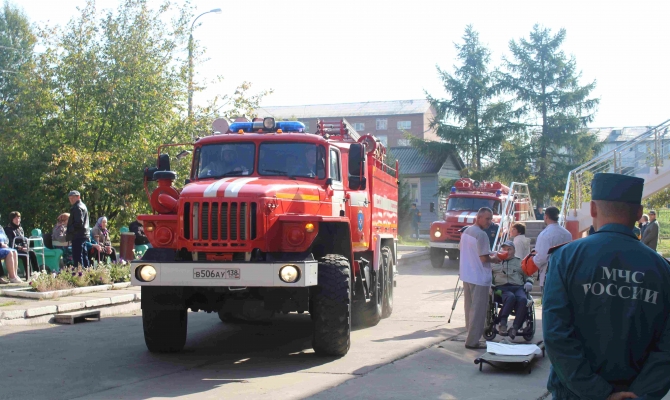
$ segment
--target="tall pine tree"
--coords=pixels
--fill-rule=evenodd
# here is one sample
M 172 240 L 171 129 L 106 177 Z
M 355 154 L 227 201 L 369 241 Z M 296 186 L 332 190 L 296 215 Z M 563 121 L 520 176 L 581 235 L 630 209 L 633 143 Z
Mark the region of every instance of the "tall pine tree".
M 495 161 L 499 154 L 501 144 L 509 133 L 513 132 L 515 128 L 510 115 L 510 105 L 498 99 L 498 86 L 489 68 L 490 58 L 490 51 L 480 43 L 478 34 L 470 24 L 465 30 L 462 44 L 455 44 L 458 54 L 459 65 L 455 65 L 453 75 L 437 67 L 448 97 L 444 99 L 437 99 L 427 94 L 427 97 L 437 112 L 436 118 L 432 122 L 432 127 L 436 129 L 437 133 L 445 142 L 455 146 L 471 171 L 481 171 L 487 162 Z
M 515 112 L 524 116 L 531 135 L 529 150 L 533 176 L 530 183 L 533 195 L 542 203 L 564 190 L 568 172 L 593 156 L 598 146 L 596 138 L 586 132 L 586 125 L 593 120 L 595 110 L 600 100 L 589 97 L 596 85 L 595 81 L 582 86 L 578 83 L 582 73 L 577 71 L 575 58 L 565 56 L 561 48 L 566 36 L 566 31 L 562 29 L 555 35 L 548 29 L 535 25 L 528 39 L 522 38 L 518 41 L 512 40 L 509 45 L 512 56 L 511 60 L 505 59 L 506 73 L 502 73 L 502 84 L 508 92 L 514 94 L 519 107 Z

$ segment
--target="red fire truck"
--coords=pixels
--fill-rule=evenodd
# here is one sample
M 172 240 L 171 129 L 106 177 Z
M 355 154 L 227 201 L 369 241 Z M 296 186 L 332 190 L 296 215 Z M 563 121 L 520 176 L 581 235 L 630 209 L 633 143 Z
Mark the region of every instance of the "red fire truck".
M 367 325 L 373 325 L 392 314 L 396 270 L 398 165 L 390 166 L 385 163 L 386 149 L 373 135 L 360 135 L 344 120 L 332 122 L 319 121 L 316 134 L 307 133 L 303 123 L 266 118 L 250 121 L 218 124 L 219 134 L 199 139 L 193 143 L 191 172 L 181 192 L 172 186 L 177 174 L 170 169 L 170 156 L 162 153 L 172 144 L 159 147 L 157 166 L 145 169 L 145 185 L 154 214 L 138 216 L 152 245 L 141 259 L 131 262 L 132 284 L 141 286 L 144 336 L 148 349 L 153 352 L 176 352 L 182 349 L 186 341 L 188 311 L 217 312 L 222 321 L 267 319 L 275 313 L 308 312 L 313 320 L 313 348 L 317 354 L 341 356 L 349 351 L 352 317 Z M 149 181 L 157 181 L 157 186 L 149 196 Z
M 459 245 L 462 228 L 474 224 L 477 212 L 482 207 L 488 207 L 492 209 L 494 214 L 493 219 L 494 223 L 500 223 L 502 209 L 510 192 L 510 188 L 498 182 L 475 181 L 469 178 L 461 178 L 455 182 L 444 206 L 444 217 L 442 221 L 432 222 L 430 230 L 430 243 L 431 263 L 434 268 L 441 268 L 447 255 L 451 260 L 457 260 L 460 254 Z M 530 198 L 525 196 L 519 199 L 513 198 L 514 210 L 518 211 L 512 213 L 515 219 L 524 219 L 530 207 Z M 523 213 L 517 212 L 523 209 Z

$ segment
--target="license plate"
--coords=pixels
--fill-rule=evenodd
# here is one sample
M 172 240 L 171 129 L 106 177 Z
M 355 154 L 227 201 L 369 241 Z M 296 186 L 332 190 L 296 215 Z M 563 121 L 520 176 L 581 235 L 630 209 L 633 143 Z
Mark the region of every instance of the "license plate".
M 240 279 L 240 268 L 193 268 L 193 275 L 194 279 L 213 279 L 236 280 Z

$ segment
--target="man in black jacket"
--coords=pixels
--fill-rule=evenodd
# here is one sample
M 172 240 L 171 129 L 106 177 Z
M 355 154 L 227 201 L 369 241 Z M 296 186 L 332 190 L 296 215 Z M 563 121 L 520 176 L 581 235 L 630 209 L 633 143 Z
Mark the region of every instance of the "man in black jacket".
M 70 210 L 70 215 L 67 226 L 67 237 L 72 243 L 72 248 L 73 262 L 76 268 L 79 265 L 85 268 L 89 267 L 89 261 L 86 249 L 86 244 L 89 240 L 89 214 L 86 205 L 81 201 L 79 192 L 75 190 L 68 193 L 69 200 L 72 206 Z

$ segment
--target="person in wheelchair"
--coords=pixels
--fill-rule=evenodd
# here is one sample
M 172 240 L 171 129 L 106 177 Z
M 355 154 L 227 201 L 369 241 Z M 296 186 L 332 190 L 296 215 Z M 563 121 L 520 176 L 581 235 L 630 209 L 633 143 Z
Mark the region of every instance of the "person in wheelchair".
M 521 265 L 521 259 L 515 256 L 515 247 L 513 241 L 509 240 L 503 243 L 502 248 L 503 254 L 507 251 L 507 257 L 499 264 L 492 264 L 493 282 L 494 292 L 502 297 L 502 308 L 499 315 L 500 322 L 498 331 L 502 335 L 507 335 L 513 340 L 525 321 L 528 308 L 527 301 L 527 292 L 531 292 L 533 285 L 533 279 L 525 274 Z M 515 317 L 512 328 L 508 330 L 507 321 L 513 309 L 515 313 Z

